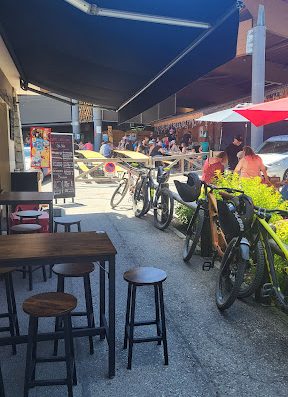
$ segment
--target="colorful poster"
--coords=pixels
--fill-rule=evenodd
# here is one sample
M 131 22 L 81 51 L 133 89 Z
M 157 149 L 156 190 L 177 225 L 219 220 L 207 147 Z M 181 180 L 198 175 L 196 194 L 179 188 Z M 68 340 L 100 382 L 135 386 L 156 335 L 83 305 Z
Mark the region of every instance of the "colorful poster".
M 30 139 L 31 155 L 30 153 L 31 159 L 31 168 L 35 168 L 39 169 L 42 168 L 50 168 L 50 140 L 51 128 L 31 127 L 30 130 Z

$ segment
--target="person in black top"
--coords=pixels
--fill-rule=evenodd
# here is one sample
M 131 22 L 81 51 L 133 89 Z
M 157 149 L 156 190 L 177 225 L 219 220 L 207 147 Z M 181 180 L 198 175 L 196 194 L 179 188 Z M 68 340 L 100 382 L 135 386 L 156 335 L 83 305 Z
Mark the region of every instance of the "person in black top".
M 237 165 L 238 161 L 238 159 L 237 154 L 241 151 L 243 150 L 243 141 L 242 136 L 238 135 L 234 137 L 233 142 L 226 147 L 225 152 L 227 153 L 228 161 L 228 167 L 230 170 L 234 170 Z

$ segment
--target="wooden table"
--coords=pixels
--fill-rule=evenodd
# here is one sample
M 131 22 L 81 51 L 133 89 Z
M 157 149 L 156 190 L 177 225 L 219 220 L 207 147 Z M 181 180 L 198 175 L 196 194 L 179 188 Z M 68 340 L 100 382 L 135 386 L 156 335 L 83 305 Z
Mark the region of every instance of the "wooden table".
M 53 192 L 4 192 L 0 194 L 0 205 L 5 205 L 6 207 L 7 234 L 9 234 L 9 206 L 13 205 L 30 204 L 49 204 L 49 232 L 53 232 Z
M 48 264 L 79 262 L 99 262 L 100 298 L 100 326 L 93 328 L 85 328 L 73 330 L 73 337 L 93 336 L 98 335 L 103 339 L 106 337 L 108 345 L 108 354 L 109 358 L 108 367 L 109 377 L 115 376 L 115 256 L 117 252 L 107 234 L 103 232 L 99 233 L 93 232 L 83 232 L 81 233 L 50 233 L 22 235 L 4 235 L 0 236 L 0 267 L 29 265 L 36 266 Z M 12 337 L 0 337 L 0 346 L 15 343 L 27 343 L 27 335 L 23 335 Z M 49 340 L 59 338 L 63 338 L 63 331 L 53 333 L 39 334 L 39 340 Z M 105 274 L 108 273 L 108 322 L 105 313 L 106 308 L 105 299 Z M 105 266 L 108 261 L 108 271 Z

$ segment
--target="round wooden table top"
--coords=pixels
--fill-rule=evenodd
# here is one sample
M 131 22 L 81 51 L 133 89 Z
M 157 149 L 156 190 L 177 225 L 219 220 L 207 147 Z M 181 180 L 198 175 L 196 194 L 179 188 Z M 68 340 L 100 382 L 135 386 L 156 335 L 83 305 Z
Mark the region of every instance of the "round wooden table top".
M 76 224 L 81 222 L 81 219 L 73 216 L 64 216 L 60 217 L 55 217 L 54 220 L 55 223 L 63 225 L 69 225 Z
M 66 277 L 82 277 L 94 271 L 94 265 L 93 263 L 85 262 L 81 263 L 70 263 L 58 264 L 54 265 L 52 269 L 55 274 Z
M 42 211 L 30 210 L 23 210 L 25 211 L 20 211 L 16 212 L 16 215 L 21 218 L 36 218 L 40 217 L 43 213 Z
M 23 302 L 23 308 L 24 312 L 31 316 L 38 317 L 55 317 L 62 316 L 69 313 L 76 308 L 77 304 L 77 299 L 73 295 L 65 293 L 59 292 L 49 292 L 35 295 L 30 297 Z
M 136 267 L 125 272 L 123 276 L 126 281 L 133 284 L 142 285 L 147 285 L 156 284 L 162 282 L 166 280 L 167 276 L 166 272 L 160 269 L 152 267 Z

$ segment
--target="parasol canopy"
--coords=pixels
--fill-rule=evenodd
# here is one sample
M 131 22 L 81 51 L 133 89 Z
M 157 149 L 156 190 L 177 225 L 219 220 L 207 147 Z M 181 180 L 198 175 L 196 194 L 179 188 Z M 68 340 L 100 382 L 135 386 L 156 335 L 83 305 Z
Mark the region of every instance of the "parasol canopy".
M 284 98 L 282 99 L 276 100 L 248 106 L 244 108 L 235 108 L 233 111 L 238 113 L 253 123 L 257 127 L 273 123 L 284 120 L 288 118 L 288 98 Z

